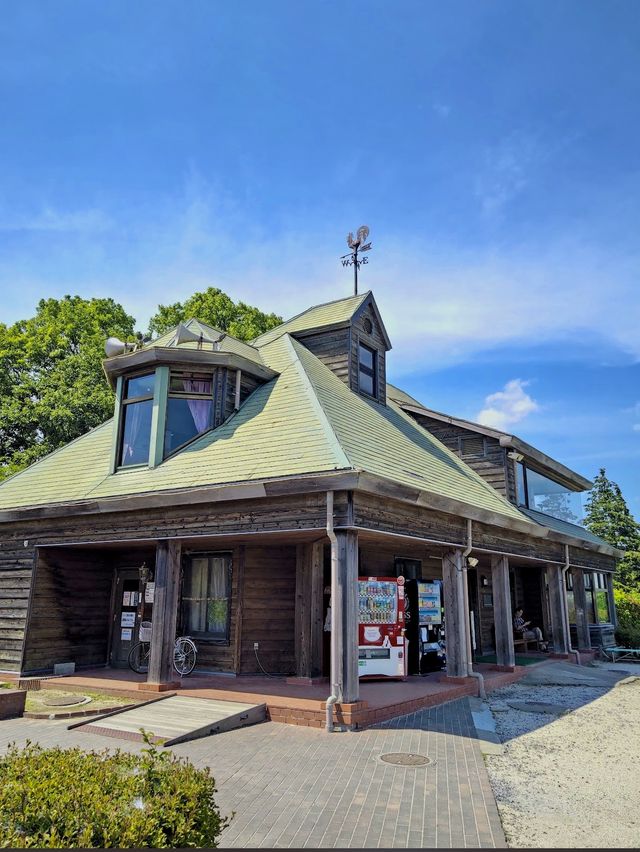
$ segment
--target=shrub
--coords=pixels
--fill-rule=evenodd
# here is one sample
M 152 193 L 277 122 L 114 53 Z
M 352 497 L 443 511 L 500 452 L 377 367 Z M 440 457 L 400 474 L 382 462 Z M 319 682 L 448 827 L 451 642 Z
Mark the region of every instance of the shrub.
M 616 640 L 621 646 L 640 648 L 640 591 L 636 590 L 615 588 L 614 593 L 618 623 L 616 630 Z
M 118 751 L 85 752 L 80 749 L 45 748 L 29 742 L 21 749 L 12 743 L 6 755 L 0 758 L 0 846 L 4 848 L 132 848 L 217 847 L 219 836 L 229 821 L 221 816 L 214 800 L 215 784 L 208 768 L 198 769 L 186 760 L 148 744 L 141 755 Z

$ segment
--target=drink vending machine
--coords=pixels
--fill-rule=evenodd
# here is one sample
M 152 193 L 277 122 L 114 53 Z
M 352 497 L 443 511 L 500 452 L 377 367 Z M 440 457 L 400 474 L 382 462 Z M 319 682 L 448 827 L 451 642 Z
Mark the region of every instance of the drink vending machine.
M 404 678 L 406 674 L 406 665 L 404 631 L 404 608 L 405 598 L 404 577 L 390 578 L 367 577 L 359 579 L 359 674 L 361 678 L 373 677 Z
M 427 581 L 413 580 L 406 584 L 406 627 L 408 671 L 411 675 L 424 674 L 444 668 L 446 661 L 444 627 L 442 611 L 442 582 L 438 580 Z

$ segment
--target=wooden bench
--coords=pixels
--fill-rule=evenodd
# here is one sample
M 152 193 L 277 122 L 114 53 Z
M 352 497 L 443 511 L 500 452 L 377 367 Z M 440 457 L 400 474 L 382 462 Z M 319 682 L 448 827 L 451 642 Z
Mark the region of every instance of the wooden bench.
M 535 639 L 531 639 L 517 638 L 514 637 L 514 652 L 520 645 L 525 652 L 529 650 L 528 649 L 529 644 L 533 644 L 538 652 L 540 649 L 540 640 Z

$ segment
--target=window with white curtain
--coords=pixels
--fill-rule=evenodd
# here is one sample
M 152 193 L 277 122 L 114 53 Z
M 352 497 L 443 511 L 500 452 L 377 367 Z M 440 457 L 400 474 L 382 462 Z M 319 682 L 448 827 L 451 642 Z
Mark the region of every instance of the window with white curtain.
M 194 554 L 188 559 L 184 569 L 182 592 L 182 616 L 183 630 L 186 634 L 222 642 L 229 642 L 232 559 L 230 553 L 215 553 L 211 554 Z

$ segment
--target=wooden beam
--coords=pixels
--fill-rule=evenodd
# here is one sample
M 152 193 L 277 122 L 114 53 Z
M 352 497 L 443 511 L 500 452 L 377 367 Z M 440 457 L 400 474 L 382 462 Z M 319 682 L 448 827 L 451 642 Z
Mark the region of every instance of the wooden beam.
M 337 606 L 342 615 L 342 629 L 339 637 L 342 666 L 342 703 L 358 702 L 359 694 L 358 650 L 358 540 L 357 533 L 353 531 L 340 531 L 336 533 L 338 548 L 338 581 L 332 606 Z
M 579 650 L 586 650 L 590 649 L 591 645 L 590 633 L 587 612 L 587 602 L 585 585 L 584 580 L 584 572 L 580 569 L 573 568 L 571 572 L 573 583 L 574 605 L 576 617 L 577 641 L 577 646 Z
M 241 673 L 242 653 L 242 632 L 244 589 L 245 557 L 246 546 L 242 543 L 237 550 L 237 563 L 233 569 L 236 573 L 236 609 L 235 632 L 234 669 L 237 674 Z
M 452 677 L 467 677 L 467 662 L 465 628 L 464 623 L 460 616 L 460 589 L 458 577 L 458 573 L 462 568 L 462 551 L 454 550 L 446 553 L 442 558 L 446 651 L 447 676 Z
M 311 603 L 310 607 L 311 629 L 311 677 L 318 677 L 322 675 L 323 657 L 323 637 L 324 615 L 323 611 L 324 573 L 324 541 L 317 541 L 308 546 L 311 551 L 311 581 L 310 585 Z
M 507 557 L 501 556 L 493 556 L 491 564 L 492 576 L 492 587 L 494 603 L 494 615 L 496 656 L 497 666 L 515 667 L 515 658 L 513 630 L 513 617 L 511 603 L 509 576 L 509 561 Z
M 173 540 L 158 542 L 156 550 L 154 603 L 153 604 L 151 645 L 149 669 L 147 682 L 156 685 L 169 684 L 175 680 L 175 674 L 173 670 L 173 652 L 175 641 L 180 573 L 181 551 L 181 541 Z
M 296 546 L 295 611 L 295 651 L 296 677 L 309 678 L 311 674 L 311 630 L 310 607 L 310 561 L 308 549 L 302 544 Z
M 560 654 L 568 654 L 569 638 L 567 634 L 565 623 L 564 578 L 561 566 L 549 564 L 547 568 L 547 579 L 549 594 L 549 603 L 553 648 L 554 652 Z

